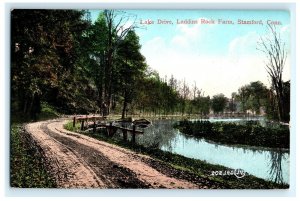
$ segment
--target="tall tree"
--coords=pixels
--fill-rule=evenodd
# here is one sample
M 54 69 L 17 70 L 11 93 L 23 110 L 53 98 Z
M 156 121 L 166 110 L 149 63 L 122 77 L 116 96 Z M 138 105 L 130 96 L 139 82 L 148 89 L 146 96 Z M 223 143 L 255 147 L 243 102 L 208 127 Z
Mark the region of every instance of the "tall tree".
M 105 56 L 108 37 L 108 29 L 104 14 L 102 11 L 95 22 L 91 27 L 88 33 L 87 39 L 88 43 L 89 41 L 87 50 L 88 54 L 86 63 L 90 65 L 91 76 L 97 89 L 98 95 L 97 100 L 97 104 L 99 109 L 99 113 L 103 114 L 105 106 L 104 99 L 105 94 L 104 83 L 106 74 L 105 73 L 106 62 L 107 60 Z
M 104 81 L 104 102 L 107 107 L 103 108 L 105 114 L 109 114 L 113 92 L 114 84 L 113 79 L 114 69 L 114 65 L 115 53 L 121 41 L 122 41 L 129 31 L 136 29 L 136 16 L 134 16 L 122 11 L 110 10 L 104 10 L 104 14 L 107 28 L 107 37 L 105 55 L 105 67 L 104 74 L 105 72 Z
M 261 36 L 258 45 L 258 49 L 264 53 L 266 57 L 266 69 L 268 74 L 271 79 L 272 86 L 275 90 L 276 98 L 278 106 L 278 115 L 280 121 L 289 121 L 289 108 L 284 104 L 288 104 L 283 100 L 285 99 L 284 94 L 284 83 L 282 77 L 283 69 L 285 65 L 287 57 L 287 52 L 284 41 L 282 39 L 279 31 L 277 30 L 275 25 L 268 24 L 268 29 L 269 33 L 265 37 Z
M 247 86 L 245 86 L 247 85 L 243 86 L 238 89 L 238 93 L 236 97 L 237 99 L 241 104 L 241 110 L 244 112 L 246 112 L 247 108 L 248 110 L 247 106 L 247 102 L 250 95 L 249 91 Z
M 185 78 L 182 85 L 182 86 L 180 90 L 181 100 L 180 98 L 181 106 L 181 112 L 183 116 L 184 114 L 186 109 L 187 101 L 189 98 L 191 91 L 190 93 L 190 89 L 188 85 L 185 80 Z
M 236 111 L 237 110 L 237 106 L 236 102 L 237 94 L 238 93 L 234 92 L 231 94 L 231 98 L 229 104 L 229 109 L 232 113 Z
M 119 85 L 123 99 L 122 118 L 124 118 L 126 113 L 128 104 L 130 104 L 137 95 L 137 90 L 138 86 L 141 82 L 140 81 L 144 76 L 144 72 L 146 69 L 146 65 L 144 56 L 140 52 L 141 47 L 139 43 L 139 39 L 133 30 L 130 30 L 123 41 L 121 42 L 117 51 L 117 58 L 116 65 L 118 66 L 117 70 L 119 75 L 118 82 L 119 80 Z

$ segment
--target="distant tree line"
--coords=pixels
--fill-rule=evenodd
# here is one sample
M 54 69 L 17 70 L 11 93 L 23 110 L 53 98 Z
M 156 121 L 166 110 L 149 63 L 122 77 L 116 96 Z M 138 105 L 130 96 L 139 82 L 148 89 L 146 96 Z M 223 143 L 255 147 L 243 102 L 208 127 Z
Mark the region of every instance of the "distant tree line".
M 35 118 L 41 112 L 42 101 L 58 109 L 59 113 L 72 114 L 98 113 L 102 115 L 121 114 L 123 118 L 132 114 L 151 115 L 168 114 L 187 115 L 196 114 L 200 116 L 205 116 L 212 112 L 216 114 L 221 114 L 225 111 L 230 112 L 237 112 L 239 108 L 243 112 L 250 110 L 259 114 L 261 107 L 265 108 L 266 114 L 275 119 L 280 119 L 278 113 L 280 106 L 277 100 L 277 91 L 273 86 L 270 90 L 259 81 L 243 86 L 228 99 L 222 94 L 218 94 L 212 97 L 205 95 L 203 90 L 198 88 L 196 83 L 191 87 L 183 80 L 178 80 L 172 76 L 168 79 L 160 77 L 159 73 L 147 66 L 146 60 L 140 51 L 139 38 L 135 31 L 138 27 L 136 21 L 136 17 L 125 12 L 113 10 L 105 10 L 101 12 L 95 22 L 91 21 L 89 12 L 82 10 L 15 10 L 11 12 L 11 115 Z M 282 100 L 280 104 L 289 103 L 289 81 L 282 84 Z M 289 109 L 289 104 L 284 106 Z

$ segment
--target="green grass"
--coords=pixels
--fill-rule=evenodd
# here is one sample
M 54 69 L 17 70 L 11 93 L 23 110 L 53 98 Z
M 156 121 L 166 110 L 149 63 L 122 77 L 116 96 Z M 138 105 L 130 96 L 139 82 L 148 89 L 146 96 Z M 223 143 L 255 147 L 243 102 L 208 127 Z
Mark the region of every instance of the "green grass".
M 56 111 L 55 107 L 54 107 L 50 105 L 46 102 L 42 102 L 41 105 L 41 111 L 38 115 L 38 119 L 39 121 L 44 120 L 46 120 L 56 118 L 60 116 L 60 114 Z
M 21 113 L 11 113 L 11 122 L 10 145 L 10 183 L 11 187 L 30 188 L 52 188 L 57 186 L 54 179 L 48 172 L 46 168 L 47 165 L 42 155 L 42 151 L 35 143 L 28 133 L 25 132 L 22 125 L 27 122 L 31 122 L 34 120 L 29 117 Z M 60 114 L 56 111 L 54 107 L 45 102 L 41 102 L 41 111 L 38 115 L 36 121 L 51 119 L 59 117 Z
M 112 144 L 115 144 L 142 154 L 148 155 L 163 162 L 168 165 L 180 170 L 191 172 L 201 177 L 209 179 L 210 181 L 220 183 L 227 188 L 232 189 L 267 189 L 280 188 L 284 189 L 290 186 L 286 184 L 279 184 L 261 179 L 253 176 L 252 175 L 248 175 L 238 180 L 234 175 L 224 176 L 211 176 L 212 171 L 225 171 L 230 169 L 220 165 L 216 165 L 210 164 L 204 161 L 195 159 L 188 158 L 181 155 L 169 152 L 154 148 L 147 148 L 141 145 L 133 144 L 129 142 L 126 142 L 121 139 L 117 138 L 112 138 L 105 135 L 106 132 L 100 133 L 88 133 L 80 131 L 80 125 L 78 122 L 74 128 L 71 120 L 64 127 L 68 130 L 75 132 L 81 133 L 99 140 L 105 141 Z
M 66 124 L 64 126 L 65 129 L 73 132 L 79 132 L 80 130 L 81 124 L 80 123 L 76 123 L 74 128 L 73 125 L 73 121 L 71 121 Z
M 51 188 L 56 187 L 55 181 L 47 171 L 46 169 L 46 165 L 41 152 L 36 145 L 32 140 L 29 135 L 25 133 L 22 129 L 22 125 L 13 123 L 11 126 L 10 151 L 10 183 L 11 187 L 28 188 Z

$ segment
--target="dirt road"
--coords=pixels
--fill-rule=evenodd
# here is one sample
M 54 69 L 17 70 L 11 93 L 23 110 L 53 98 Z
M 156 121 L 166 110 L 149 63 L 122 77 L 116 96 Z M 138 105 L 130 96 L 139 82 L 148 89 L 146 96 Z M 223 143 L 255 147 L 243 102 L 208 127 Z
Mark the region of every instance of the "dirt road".
M 63 126 L 68 120 L 64 119 L 55 120 L 31 123 L 26 125 L 26 131 L 30 134 L 43 150 L 49 165 L 49 169 L 51 173 L 55 177 L 58 187 L 63 188 L 170 188 L 186 188 L 190 189 L 207 188 L 216 188 L 216 186 L 212 186 L 210 182 L 193 176 L 193 180 L 191 182 L 189 173 L 180 171 L 173 169 L 161 162 L 144 155 L 139 154 L 117 146 L 80 134 L 65 130 Z

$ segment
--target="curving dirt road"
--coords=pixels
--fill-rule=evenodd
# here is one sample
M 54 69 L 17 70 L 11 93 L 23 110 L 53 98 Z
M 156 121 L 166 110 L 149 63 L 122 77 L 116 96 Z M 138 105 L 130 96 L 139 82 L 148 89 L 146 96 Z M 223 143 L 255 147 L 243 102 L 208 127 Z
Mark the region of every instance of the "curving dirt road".
M 49 169 L 51 173 L 55 177 L 58 187 L 63 188 L 169 188 L 186 188 L 190 189 L 207 188 L 219 188 L 211 185 L 209 181 L 195 177 L 193 181 L 189 181 L 188 173 L 179 171 L 166 166 L 161 162 L 144 155 L 139 154 L 117 146 L 83 135 L 65 130 L 62 126 L 68 121 L 64 118 L 55 120 L 31 123 L 26 125 L 26 131 L 31 134 L 34 139 L 43 150 L 49 164 Z

